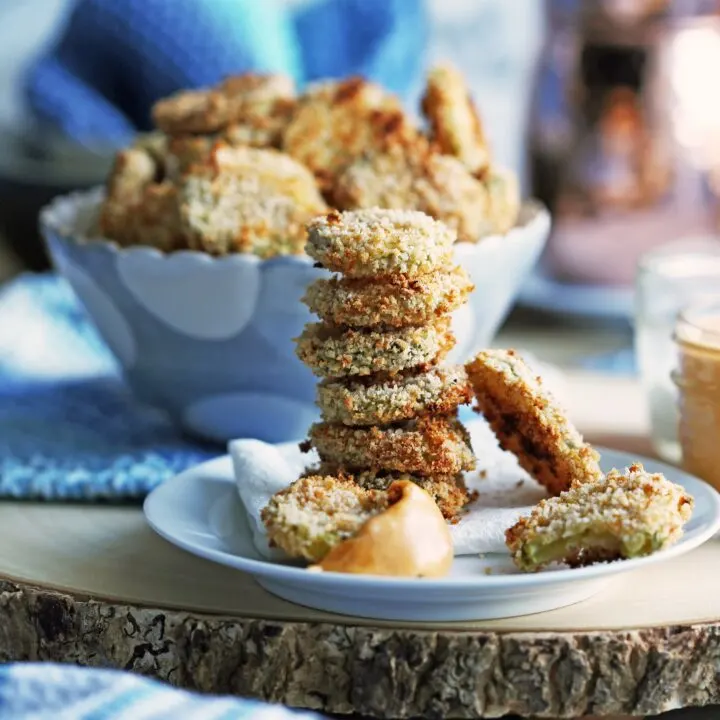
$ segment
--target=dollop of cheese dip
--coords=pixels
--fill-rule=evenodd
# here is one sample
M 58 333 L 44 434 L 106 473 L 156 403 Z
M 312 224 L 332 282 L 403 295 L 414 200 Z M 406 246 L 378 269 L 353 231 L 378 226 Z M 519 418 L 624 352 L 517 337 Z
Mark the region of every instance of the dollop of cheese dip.
M 387 489 L 391 496 L 390 505 L 386 510 L 368 520 L 359 530 L 356 535 L 335 546 L 318 564 L 311 566 L 310 570 L 403 577 L 441 577 L 448 574 L 453 560 L 453 547 L 449 528 L 439 509 L 428 493 L 411 481 L 396 481 Z

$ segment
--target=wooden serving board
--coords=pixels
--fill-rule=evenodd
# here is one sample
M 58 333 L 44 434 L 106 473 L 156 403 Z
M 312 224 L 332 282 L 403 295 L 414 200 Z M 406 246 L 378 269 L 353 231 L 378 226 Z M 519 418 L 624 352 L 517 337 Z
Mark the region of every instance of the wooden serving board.
M 333 713 L 353 713 L 378 717 L 499 717 L 509 713 L 540 718 L 653 714 L 684 706 L 720 702 L 720 540 L 713 540 L 689 555 L 616 578 L 606 591 L 583 603 L 557 611 L 506 620 L 432 625 L 389 623 L 338 616 L 297 606 L 271 596 L 240 572 L 188 555 L 156 536 L 145 523 L 140 508 L 7 502 L 0 505 L 0 660 L 49 660 L 132 670 L 201 691 L 242 695 Z
M 537 615 L 497 621 L 438 625 L 390 624 L 331 615 L 297 606 L 271 596 L 243 574 L 184 553 L 157 537 L 145 524 L 140 509 L 7 503 L 0 506 L 0 660 L 51 660 L 134 670 L 201 691 L 238 694 L 336 713 L 356 713 L 381 717 L 497 717 L 510 712 L 533 717 L 576 717 L 584 714 L 657 713 L 676 707 L 720 701 L 717 668 L 720 644 L 720 541 L 715 540 L 687 556 L 617 578 L 607 591 L 577 606 Z

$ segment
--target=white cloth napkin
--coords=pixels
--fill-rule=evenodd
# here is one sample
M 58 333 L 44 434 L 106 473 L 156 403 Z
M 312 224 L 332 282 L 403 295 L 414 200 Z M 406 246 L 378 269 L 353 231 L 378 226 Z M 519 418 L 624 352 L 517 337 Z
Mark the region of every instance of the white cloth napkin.
M 478 498 L 469 507 L 468 511 L 457 524 L 450 526 L 456 556 L 491 553 L 507 553 L 504 538 L 505 530 L 511 526 L 546 494 L 545 490 L 520 468 L 514 456 L 501 450 L 494 435 L 483 419 L 478 418 L 466 423 L 471 436 L 474 453 L 478 459 L 478 468 L 464 476 L 468 490 L 478 491 Z M 313 453 L 303 454 L 296 443 L 272 445 L 256 440 L 235 440 L 229 444 L 239 496 L 248 513 L 256 547 L 263 556 L 272 559 L 283 555 L 269 547 L 260 513 L 272 495 L 294 481 L 307 466 L 315 463 L 318 457 Z M 557 368 L 539 363 L 530 354 L 523 352 L 524 359 L 543 376 L 545 386 L 562 401 L 566 393 L 563 375 Z
M 545 495 L 545 491 L 520 468 L 514 456 L 501 451 L 494 436 L 484 421 L 479 418 L 467 424 L 478 461 L 478 469 L 465 475 L 469 490 L 476 490 L 479 494 L 459 523 L 450 527 L 456 555 L 507 552 L 504 542 L 504 532 Z M 313 453 L 303 454 L 295 443 L 272 445 L 256 440 L 236 440 L 229 444 L 239 494 L 249 516 L 257 549 L 264 557 L 275 558 L 277 553 L 269 548 L 259 513 L 274 493 L 292 483 L 306 466 L 317 461 Z

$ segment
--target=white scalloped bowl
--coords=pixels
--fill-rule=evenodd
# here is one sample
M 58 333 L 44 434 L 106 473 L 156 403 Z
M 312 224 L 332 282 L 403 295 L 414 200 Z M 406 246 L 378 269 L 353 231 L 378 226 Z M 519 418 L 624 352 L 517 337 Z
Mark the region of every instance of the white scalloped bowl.
M 262 260 L 246 253 L 216 259 L 200 252 L 186 251 L 165 254 L 149 247 L 120 248 L 115 242 L 89 237 L 103 194 L 102 188 L 54 199 L 40 214 L 40 226 L 56 269 L 67 279 L 105 342 L 119 361 L 127 381 L 140 400 L 167 411 L 178 424 L 194 434 L 223 443 L 233 438 L 252 437 L 274 443 L 303 437 L 318 414 L 314 403 L 316 379 L 294 354 L 294 339 L 313 318 L 300 300 L 310 282 L 327 274 L 305 256 L 291 256 Z M 505 236 L 489 237 L 478 244 L 457 244 L 456 258 L 468 271 L 476 286 L 469 303 L 455 314 L 452 324 L 459 340 L 452 359 L 462 361 L 491 342 L 543 248 L 550 230 L 550 216 L 542 206 L 533 202 L 524 206 L 518 226 Z

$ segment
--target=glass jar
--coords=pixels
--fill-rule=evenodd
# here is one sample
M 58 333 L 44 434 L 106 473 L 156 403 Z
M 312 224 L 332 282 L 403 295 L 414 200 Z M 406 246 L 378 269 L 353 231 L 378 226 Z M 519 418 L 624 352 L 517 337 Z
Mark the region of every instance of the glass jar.
M 682 452 L 682 464 L 685 469 L 720 490 L 720 295 L 712 299 L 689 307 L 679 315 L 674 335 L 678 353 L 678 363 L 673 378 L 678 389 L 679 435 Z
M 673 335 L 678 314 L 685 306 L 705 296 L 720 293 L 720 244 L 714 238 L 683 239 L 661 247 L 643 256 L 637 268 L 635 299 L 635 348 L 638 367 L 649 410 L 653 447 L 662 458 L 671 462 L 679 462 L 681 454 L 678 438 L 677 390 L 670 377 L 677 364 L 677 355 Z

